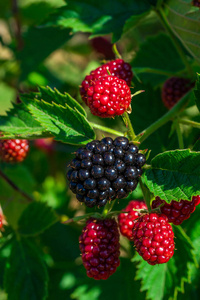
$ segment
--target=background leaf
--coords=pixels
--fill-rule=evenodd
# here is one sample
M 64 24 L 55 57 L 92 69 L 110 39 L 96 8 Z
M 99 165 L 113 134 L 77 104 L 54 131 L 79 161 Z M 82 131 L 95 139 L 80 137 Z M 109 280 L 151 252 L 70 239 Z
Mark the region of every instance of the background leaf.
M 150 190 L 154 195 L 159 197 L 169 203 L 173 200 L 178 201 L 182 199 L 191 201 L 192 196 L 200 194 L 200 188 L 199 184 L 200 176 L 200 152 L 192 152 L 188 149 L 186 150 L 177 150 L 165 152 L 156 156 L 151 162 L 152 164 L 152 168 L 145 171 L 144 177 L 144 181 Z
M 196 104 L 200 112 L 200 74 L 197 74 L 197 78 L 196 85 L 194 91 L 195 98 Z
M 135 15 L 139 15 L 149 10 L 150 6 L 147 1 L 127 0 L 129 1 L 119 0 L 115 1 L 115 5 L 104 0 L 100 2 L 95 2 L 92 0 L 85 0 L 83 1 L 74 1 L 68 2 L 67 6 L 58 9 L 57 13 L 51 16 L 45 23 L 48 26 L 56 25 L 65 28 L 71 28 L 75 32 L 79 31 L 92 33 L 92 36 L 99 35 L 104 35 L 109 33 L 113 33 L 113 42 L 116 42 L 121 36 L 125 23 L 131 16 Z
M 8 294 L 8 300 L 39 300 L 37 299 L 45 300 L 47 296 L 47 286 L 48 276 L 47 272 L 46 267 L 40 253 L 32 241 L 25 239 L 20 240 L 15 240 L 12 248 L 12 252 L 6 267 L 5 278 L 5 289 Z
M 39 234 L 44 231 L 58 221 L 58 217 L 56 215 L 54 210 L 46 205 L 45 203 L 41 202 L 33 202 L 25 209 L 20 218 L 18 223 L 19 227 L 19 230 L 20 234 L 30 236 Z
M 171 0 L 167 1 L 164 1 L 164 7 L 166 11 L 166 16 L 171 28 L 175 34 L 188 51 L 194 57 L 196 61 L 200 62 L 200 19 L 199 8 L 192 6 L 192 1 L 184 0 Z

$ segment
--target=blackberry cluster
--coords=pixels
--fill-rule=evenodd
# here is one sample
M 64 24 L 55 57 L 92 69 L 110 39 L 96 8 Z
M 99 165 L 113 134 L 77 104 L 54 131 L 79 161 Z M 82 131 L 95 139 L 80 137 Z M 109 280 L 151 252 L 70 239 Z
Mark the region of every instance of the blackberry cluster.
M 170 77 L 164 84 L 162 90 L 162 100 L 165 106 L 169 109 L 170 109 L 187 93 L 194 85 L 189 79 L 176 77 Z
M 86 206 L 93 207 L 96 205 L 100 207 L 104 206 L 109 200 L 124 198 L 137 187 L 139 177 L 142 175 L 142 166 L 145 164 L 146 160 L 144 155 L 138 152 L 138 148 L 125 137 L 118 137 L 114 140 L 107 136 L 100 141 L 96 140 L 89 143 L 83 148 L 79 148 L 76 152 L 76 158 L 73 159 L 70 164 L 70 169 L 67 174 L 67 177 L 70 183 L 69 186 L 72 191 L 80 202 L 84 202 Z
M 182 200 L 179 202 L 172 200 L 173 201 L 169 204 L 162 200 L 158 197 L 152 202 L 152 208 L 156 208 L 159 206 L 164 203 L 164 204 L 160 209 L 161 213 L 165 214 L 168 218 L 169 222 L 175 224 L 173 225 L 178 225 L 182 224 L 183 221 L 189 218 L 191 214 L 195 211 L 197 205 L 199 205 L 200 201 L 200 196 L 193 196 L 192 201 Z
M 83 264 L 87 271 L 87 276 L 95 279 L 96 280 L 105 280 L 113 274 L 116 270 L 120 263 L 119 258 L 120 253 L 119 234 L 118 227 L 115 219 L 103 219 L 105 220 L 90 218 L 87 222 L 85 227 L 83 228 L 81 236 L 79 238 L 79 246 L 82 254 L 82 258 Z
M 175 247 L 174 242 L 174 234 L 171 226 L 168 222 L 168 218 L 164 214 L 150 213 L 151 214 L 146 214 L 140 217 L 134 221 L 133 232 L 133 239 L 136 249 L 140 256 L 151 265 L 160 264 L 168 262 L 171 257 L 173 256 Z

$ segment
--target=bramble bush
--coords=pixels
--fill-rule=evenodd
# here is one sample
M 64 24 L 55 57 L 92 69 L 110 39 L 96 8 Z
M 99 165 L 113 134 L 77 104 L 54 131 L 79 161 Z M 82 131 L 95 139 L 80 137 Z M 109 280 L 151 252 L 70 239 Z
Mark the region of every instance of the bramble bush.
M 137 299 L 159 300 L 199 298 L 200 228 L 199 216 L 200 210 L 200 114 L 200 1 L 182 0 L 119 0 L 113 1 L 14 0 L 0 2 L 0 231 L 0 299 L 5 300 L 32 300 L 74 299 L 78 300 Z

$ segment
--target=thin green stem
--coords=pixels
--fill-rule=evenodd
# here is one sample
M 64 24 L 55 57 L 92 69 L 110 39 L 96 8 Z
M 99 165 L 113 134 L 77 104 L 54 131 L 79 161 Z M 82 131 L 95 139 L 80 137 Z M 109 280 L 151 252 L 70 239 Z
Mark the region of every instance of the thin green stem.
M 159 9 L 160 10 L 156 10 L 157 14 L 159 17 L 164 27 L 169 34 L 173 43 L 177 50 L 187 70 L 188 74 L 192 77 L 194 77 L 194 73 L 189 62 L 177 38 L 172 30 L 170 26 L 163 10 L 161 6 Z
M 98 124 L 97 124 L 90 122 L 90 124 L 92 127 L 100 130 L 106 132 L 119 136 L 123 136 L 124 135 L 123 133 L 110 128 L 105 127 Z
M 151 198 L 150 191 L 145 187 L 140 177 L 139 181 L 140 185 L 143 195 L 144 199 L 148 209 L 148 211 L 151 211 L 151 204 L 150 206 Z
M 178 119 L 178 122 L 185 125 L 191 126 L 195 128 L 200 128 L 200 123 L 190 120 L 182 119 Z
M 114 201 L 107 202 L 107 204 L 106 204 L 102 213 L 103 218 L 104 217 L 108 216 L 107 215 L 112 209 L 114 205 L 116 200 L 112 200 Z
M 171 109 L 164 115 L 159 119 L 148 127 L 148 128 L 143 131 L 138 135 L 139 139 L 140 144 L 141 143 L 153 133 L 162 126 L 175 117 L 186 107 L 189 101 L 188 95 L 189 96 L 191 92 L 190 90 L 188 93 L 184 95 L 180 101 Z
M 0 172 L 0 177 L 2 177 L 14 190 L 20 194 L 29 202 L 35 201 L 34 200 L 31 196 L 27 194 L 22 190 L 11 180 L 8 177 L 1 169 Z
M 134 141 L 136 137 L 136 135 L 134 131 L 133 127 L 128 114 L 126 111 L 122 116 L 122 118 L 124 122 L 126 127 L 128 127 L 128 129 L 127 133 L 131 141 Z
M 180 125 L 178 121 L 178 118 L 175 122 L 175 126 L 178 139 L 179 147 L 179 149 L 184 149 L 184 145 L 183 136 L 181 130 Z

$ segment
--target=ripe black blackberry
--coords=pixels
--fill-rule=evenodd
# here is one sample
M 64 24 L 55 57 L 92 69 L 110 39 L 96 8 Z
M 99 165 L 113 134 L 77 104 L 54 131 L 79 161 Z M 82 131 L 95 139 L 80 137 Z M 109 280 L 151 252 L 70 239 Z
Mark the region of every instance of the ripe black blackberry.
M 144 155 L 138 152 L 138 148 L 125 137 L 117 137 L 114 141 L 109 137 L 103 139 L 100 141 L 96 140 L 89 143 L 83 148 L 79 148 L 76 152 L 76 158 L 73 159 L 70 164 L 70 169 L 68 170 L 67 177 L 69 181 L 69 186 L 72 192 L 75 194 L 78 201 L 83 202 L 89 207 L 93 207 L 96 205 L 100 207 L 105 205 L 109 201 L 126 197 L 131 191 L 135 190 L 138 183 L 138 180 L 142 173 L 142 166 L 145 164 L 146 160 Z

